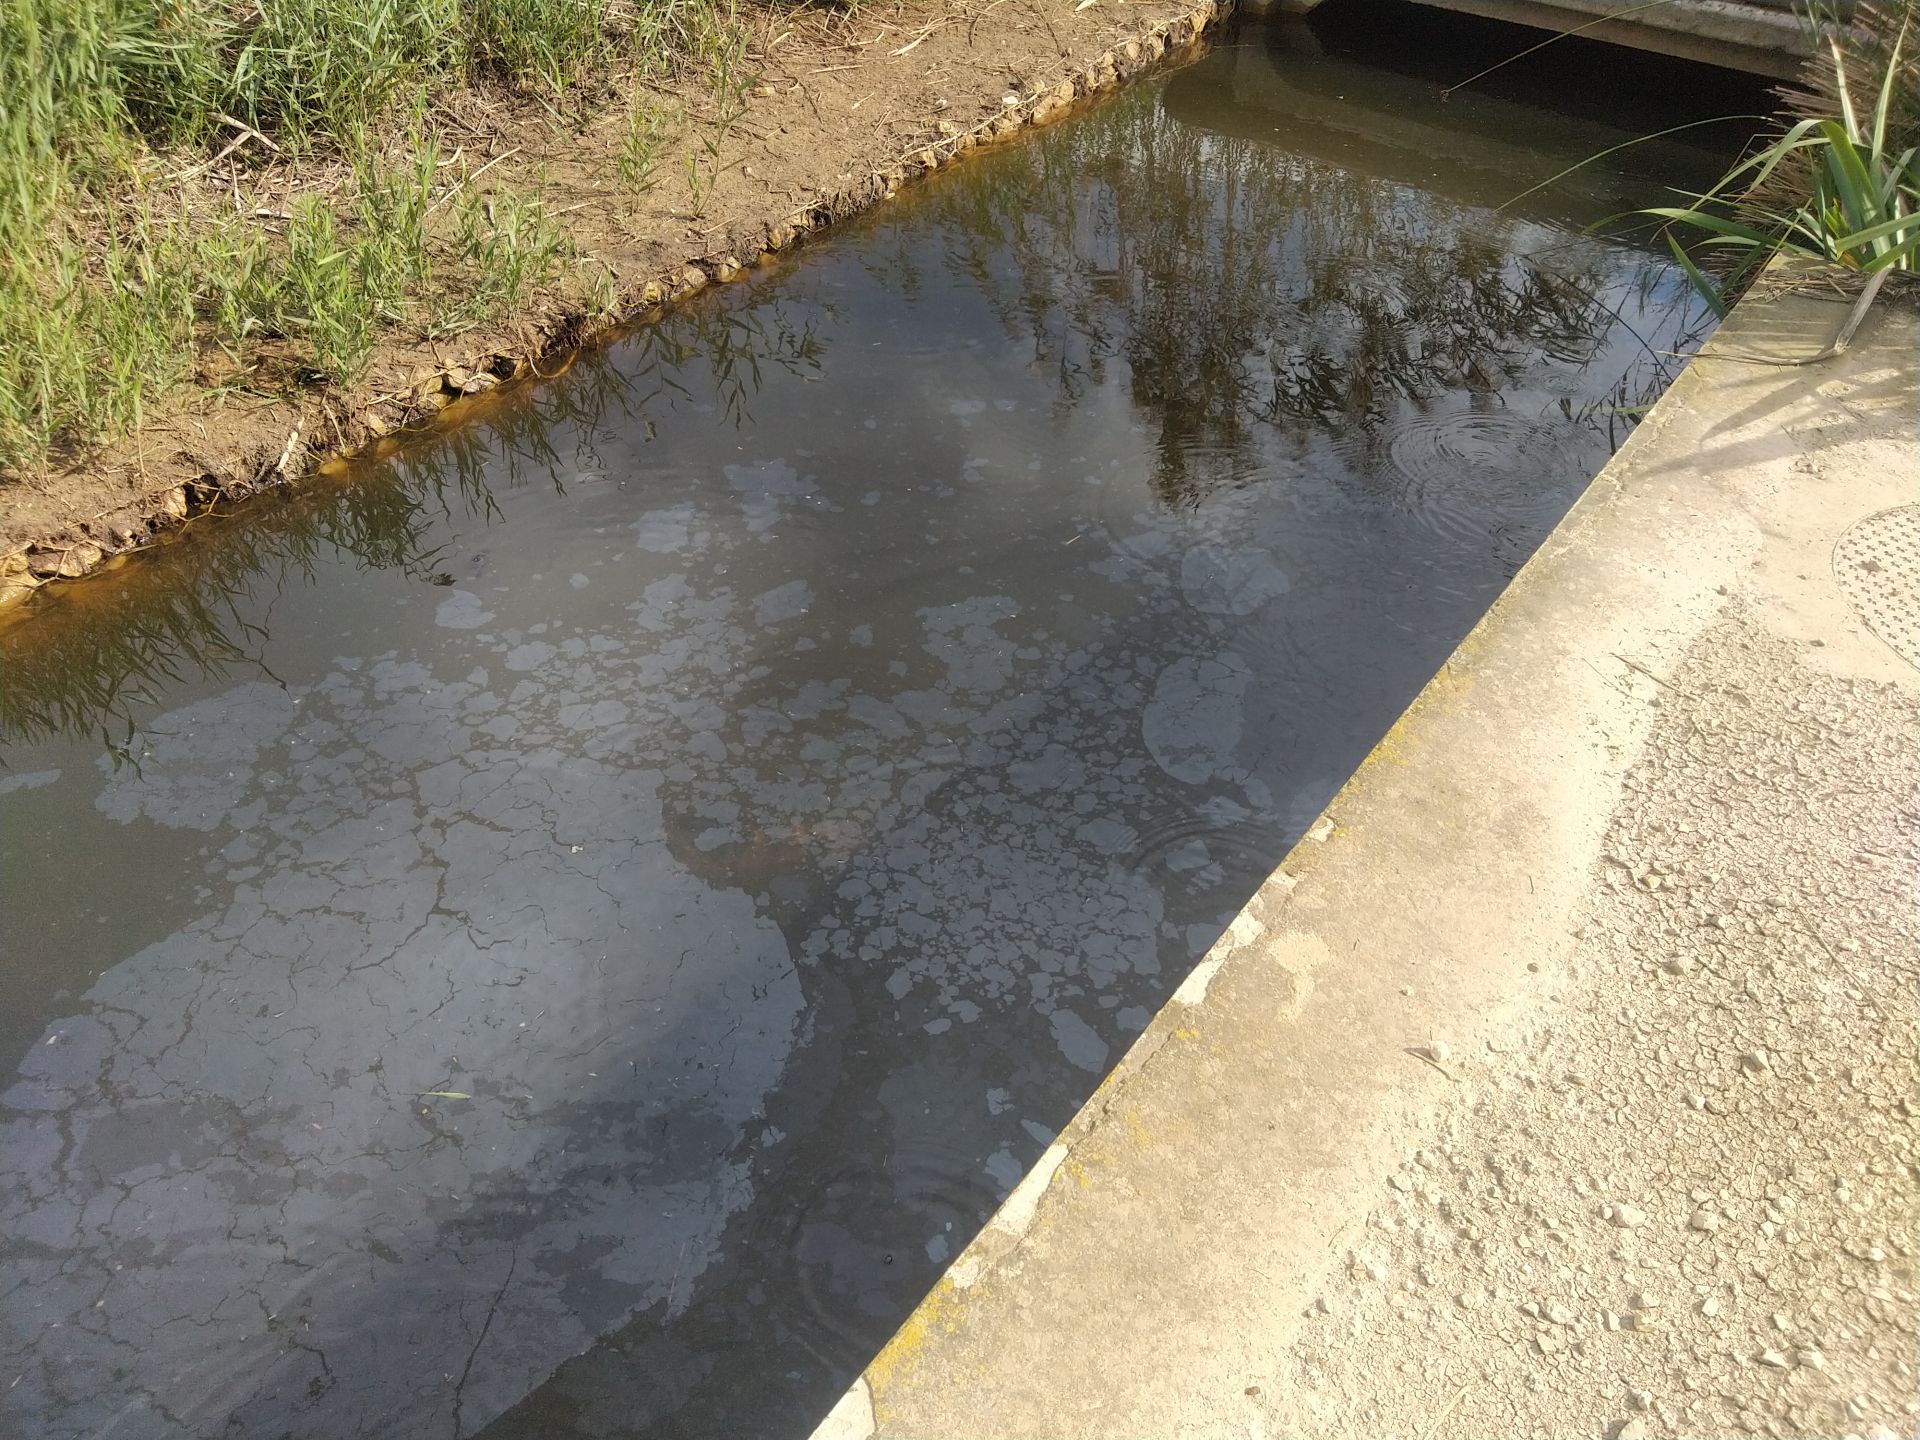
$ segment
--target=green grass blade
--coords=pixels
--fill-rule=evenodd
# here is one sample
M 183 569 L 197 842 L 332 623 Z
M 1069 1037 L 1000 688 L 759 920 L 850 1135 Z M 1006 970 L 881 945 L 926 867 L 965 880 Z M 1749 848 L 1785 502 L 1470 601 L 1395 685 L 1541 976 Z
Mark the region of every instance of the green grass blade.
M 1885 151 L 1887 122 L 1900 68 L 1900 55 L 1912 22 L 1910 14 L 1903 22 L 1891 49 L 1876 104 L 1871 141 L 1873 150 L 1877 155 Z
M 1824 122 L 1821 128 L 1828 142 L 1823 157 L 1826 172 L 1832 178 L 1835 195 L 1849 224 L 1855 228 L 1870 223 L 1880 209 L 1876 199 L 1876 189 L 1855 143 L 1836 123 Z
M 1651 207 L 1639 213 L 1699 228 L 1741 243 L 1760 245 L 1772 245 L 1775 239 L 1773 235 L 1704 210 L 1669 207 Z
M 1724 297 L 1686 252 L 1670 230 L 1666 237 L 1670 251 L 1694 287 L 1705 300 L 1717 318 L 1725 319 L 1728 312 Z
M 1861 229 L 1835 236 L 1835 244 L 1843 250 L 1856 248 L 1863 245 L 1872 245 L 1890 238 L 1897 242 L 1902 231 L 1910 229 L 1920 230 L 1920 216 L 1909 214 L 1897 214 L 1892 217 Z
M 1712 190 L 1716 194 L 1731 188 L 1733 182 L 1746 170 L 1753 169 L 1755 173 L 1744 189 L 1751 190 L 1764 184 L 1781 163 L 1802 150 L 1814 148 L 1824 142 L 1818 131 L 1822 122 L 1817 119 L 1806 119 L 1797 123 L 1783 135 L 1724 177 Z
M 1761 120 L 1766 117 L 1752 115 L 1732 115 L 1714 117 L 1678 125 L 1611 146 L 1565 168 L 1508 200 L 1498 207 L 1498 211 L 1504 211 L 1565 178 L 1598 161 L 1626 149 L 1675 134 L 1709 125 L 1720 125 L 1735 120 Z
M 1828 36 L 1829 49 L 1833 59 L 1837 95 L 1846 132 L 1851 137 L 1861 136 L 1858 119 L 1853 107 L 1846 71 L 1845 56 L 1836 34 Z
M 1920 233 L 1908 235 L 1905 240 L 1883 250 L 1872 259 L 1859 267 L 1863 272 L 1870 273 L 1891 269 L 1913 270 L 1920 265 Z

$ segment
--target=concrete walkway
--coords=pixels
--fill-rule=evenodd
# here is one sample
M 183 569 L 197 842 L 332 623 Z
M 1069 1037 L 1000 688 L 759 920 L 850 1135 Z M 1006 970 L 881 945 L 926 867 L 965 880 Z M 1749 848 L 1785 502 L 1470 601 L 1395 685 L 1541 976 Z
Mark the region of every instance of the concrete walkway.
M 1798 370 L 1733 357 L 1817 352 L 1840 323 L 1841 306 L 1808 294 L 1749 300 L 1693 364 L 1005 1205 L 820 1428 L 820 1440 L 1034 1437 L 1664 1435 L 1913 1434 L 1916 958 L 1915 668 L 1868 628 L 1850 595 L 1911 655 L 1896 587 L 1920 584 L 1897 533 L 1920 494 L 1915 434 L 1920 312 L 1890 292 L 1841 360 Z

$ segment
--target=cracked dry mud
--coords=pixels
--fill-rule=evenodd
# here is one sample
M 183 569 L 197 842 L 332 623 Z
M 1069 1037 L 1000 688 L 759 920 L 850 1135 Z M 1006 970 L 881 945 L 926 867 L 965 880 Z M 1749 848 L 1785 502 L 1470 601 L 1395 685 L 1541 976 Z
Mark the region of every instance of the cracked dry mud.
M 1457 1058 L 1459 1103 L 1388 1182 L 1269 1389 L 1269 1434 L 1441 1437 L 1910 1436 L 1916 1434 L 1914 1253 L 1915 1165 L 1916 772 L 1912 701 L 1898 688 L 1831 676 L 1735 611 L 1704 637 L 1666 690 L 1648 745 L 1629 775 L 1563 976 L 1558 1003 L 1519 1044 Z

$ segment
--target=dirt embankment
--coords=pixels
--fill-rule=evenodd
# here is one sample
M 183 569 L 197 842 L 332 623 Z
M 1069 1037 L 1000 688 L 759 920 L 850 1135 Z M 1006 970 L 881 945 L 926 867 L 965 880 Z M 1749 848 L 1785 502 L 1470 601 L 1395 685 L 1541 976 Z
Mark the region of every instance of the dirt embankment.
M 150 542 L 195 513 L 299 476 L 393 434 L 447 421 L 462 399 L 525 376 L 615 325 L 648 319 L 664 305 L 774 259 L 809 233 L 885 199 L 910 180 L 1121 82 L 1192 43 L 1231 7 L 1216 0 L 907 0 L 892 9 L 761 11 L 749 60 L 759 76 L 744 114 L 719 133 L 696 125 L 662 141 L 644 190 L 619 175 L 629 117 L 618 104 L 584 125 L 531 102 L 506 104 L 469 94 L 448 105 L 472 163 L 561 216 L 571 255 L 564 282 L 543 290 L 506 323 L 440 343 L 400 330 L 383 339 L 361 384 L 261 393 L 218 383 L 188 384 L 150 409 L 140 429 L 65 472 L 0 483 L 0 607 L 52 580 L 77 577 Z M 212 170 L 195 183 L 228 183 Z

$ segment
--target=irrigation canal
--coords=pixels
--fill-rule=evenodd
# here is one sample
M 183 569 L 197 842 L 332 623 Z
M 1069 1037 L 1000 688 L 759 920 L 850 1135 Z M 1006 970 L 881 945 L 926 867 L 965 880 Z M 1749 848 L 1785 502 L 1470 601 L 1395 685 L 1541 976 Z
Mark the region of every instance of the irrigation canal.
M 1579 158 L 1679 121 L 1755 108 L 1749 81 L 1649 59 L 1594 92 L 1592 54 L 1569 42 L 1441 102 L 1437 90 L 1516 47 L 1513 35 L 1410 10 L 1358 21 L 1330 5 L 1308 23 L 1247 25 L 1196 62 L 943 174 L 754 280 L 718 289 L 453 431 L 189 532 L 110 577 L 46 594 L 0 636 L 0 1432 L 39 1437 L 805 1435 L 1563 513 L 1704 325 L 1686 281 L 1648 245 L 1585 227 L 1723 169 L 1741 136 L 1707 129 L 1619 154 L 1499 208 Z

